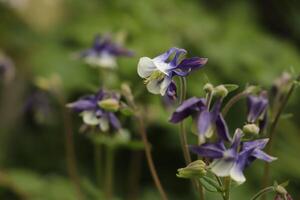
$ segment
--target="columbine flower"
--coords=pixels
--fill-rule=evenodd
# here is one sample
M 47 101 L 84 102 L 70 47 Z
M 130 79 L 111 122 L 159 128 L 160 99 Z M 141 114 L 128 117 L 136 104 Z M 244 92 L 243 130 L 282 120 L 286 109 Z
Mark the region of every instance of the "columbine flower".
M 267 145 L 268 139 L 260 139 L 252 141 L 246 142 L 241 142 L 242 132 L 240 129 L 237 129 L 230 147 L 226 148 L 222 140 L 216 143 L 206 143 L 200 146 L 191 146 L 191 151 L 201 156 L 208 158 L 212 158 L 213 160 L 209 167 L 217 176 L 222 177 L 230 176 L 234 180 L 239 183 L 242 183 L 246 180 L 243 174 L 243 170 L 252 162 L 256 159 L 260 159 L 265 161 L 270 162 L 276 159 L 276 158 L 268 155 L 261 150 Z
M 105 68 L 113 68 L 117 67 L 116 57 L 123 56 L 132 56 L 133 54 L 132 52 L 116 44 L 111 41 L 110 37 L 107 36 L 101 37 L 98 34 L 95 38 L 95 39 L 91 48 L 86 50 L 81 53 L 81 57 L 85 59 L 86 62 L 92 66 L 97 66 Z
M 265 91 L 262 91 L 259 96 L 250 95 L 248 96 L 247 101 L 248 113 L 247 118 L 247 122 L 250 123 L 258 123 L 259 125 L 260 130 L 262 130 L 265 128 L 267 121 L 267 116 L 268 100 L 267 95 Z
M 174 81 L 172 80 L 173 76 L 186 76 L 193 70 L 200 68 L 207 63 L 207 58 L 201 58 L 197 57 L 189 58 L 183 58 L 186 53 L 186 50 L 173 47 L 166 52 L 152 59 L 148 57 L 144 57 L 140 58 L 138 65 L 137 72 L 140 77 L 145 79 L 145 83 L 149 92 L 155 94 L 160 94 L 164 97 L 166 95 L 172 99 L 176 98 L 176 86 Z
M 231 141 L 229 134 L 227 125 L 220 111 L 221 103 L 218 99 L 211 110 L 209 110 L 206 104 L 206 100 L 204 98 L 200 98 L 192 97 L 192 98 L 185 100 L 175 111 L 170 118 L 170 122 L 175 123 L 181 122 L 181 121 L 190 116 L 196 121 L 197 127 L 197 131 L 199 135 L 199 141 L 204 144 L 206 138 L 210 138 L 215 130 L 221 139 L 227 141 Z
M 107 100 L 111 100 L 111 102 L 118 103 L 119 101 L 119 97 L 117 94 L 113 93 L 109 93 L 103 90 L 100 90 L 97 94 L 93 95 L 86 96 L 74 102 L 67 105 L 67 107 L 71 108 L 75 111 L 81 113 L 82 118 L 84 123 L 91 126 L 99 126 L 102 132 L 103 131 L 107 131 L 111 128 L 114 130 L 120 130 L 121 126 L 119 121 L 114 112 L 108 110 L 103 108 L 102 104 L 107 104 Z M 115 108 L 115 106 L 110 106 L 110 108 Z

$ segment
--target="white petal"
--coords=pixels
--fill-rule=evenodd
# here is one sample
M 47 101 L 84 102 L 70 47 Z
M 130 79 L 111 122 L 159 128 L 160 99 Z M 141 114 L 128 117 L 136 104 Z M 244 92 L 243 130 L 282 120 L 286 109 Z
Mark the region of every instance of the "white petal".
M 89 64 L 93 66 L 97 66 L 105 68 L 115 68 L 117 65 L 115 57 L 111 55 L 106 53 L 102 53 L 101 55 L 92 55 L 85 58 L 85 61 Z
M 108 131 L 109 127 L 109 125 L 108 120 L 104 118 L 100 118 L 99 121 L 100 129 L 105 132 Z
M 238 183 L 241 184 L 244 182 L 245 182 L 246 179 L 243 173 L 239 168 L 237 164 L 235 164 L 231 170 L 230 173 L 230 177 Z
M 171 66 L 169 64 L 162 61 L 158 59 L 153 59 L 153 61 L 158 70 L 162 72 L 167 75 L 169 75 L 169 73 L 168 73 L 171 68 Z
M 156 70 L 157 69 L 152 59 L 151 59 L 147 57 L 144 57 L 140 58 L 138 65 L 137 71 L 138 75 L 142 78 L 146 78 L 150 76 L 152 72 Z
M 97 125 L 99 124 L 99 120 L 96 116 L 95 112 L 91 111 L 85 111 L 81 113 L 81 114 L 83 118 L 84 123 L 90 125 Z
M 160 84 L 160 93 L 163 97 L 164 96 L 172 80 L 170 78 L 166 77 L 164 79 Z
M 217 176 L 224 177 L 229 176 L 232 168 L 234 164 L 234 162 L 233 161 L 229 161 L 224 159 L 217 159 L 212 162 L 210 166 L 211 166 L 212 173 L 213 171 Z
M 153 94 L 160 94 L 161 86 L 161 82 L 160 84 L 158 80 L 150 80 L 148 84 L 146 86 L 149 92 Z

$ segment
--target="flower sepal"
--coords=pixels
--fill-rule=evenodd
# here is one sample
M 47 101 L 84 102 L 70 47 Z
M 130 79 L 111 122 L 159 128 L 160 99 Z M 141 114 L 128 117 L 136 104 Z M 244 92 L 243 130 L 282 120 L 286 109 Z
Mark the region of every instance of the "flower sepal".
M 119 110 L 120 106 L 120 104 L 118 100 L 114 98 L 108 98 L 110 99 L 106 99 L 99 101 L 98 102 L 99 107 L 100 107 L 105 110 L 108 111 L 115 112 Z

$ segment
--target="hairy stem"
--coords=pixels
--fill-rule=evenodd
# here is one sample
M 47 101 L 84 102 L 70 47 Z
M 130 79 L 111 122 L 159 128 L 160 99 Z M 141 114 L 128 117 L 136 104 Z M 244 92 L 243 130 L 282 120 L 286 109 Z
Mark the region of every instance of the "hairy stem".
M 166 193 L 163 188 L 156 170 L 153 160 L 151 152 L 151 150 L 147 137 L 146 129 L 145 128 L 144 121 L 140 113 L 136 115 L 137 116 L 139 124 L 140 133 L 145 147 L 145 153 L 147 161 L 152 177 L 159 192 L 163 200 L 167 200 L 168 199 Z
M 274 143 L 276 130 L 280 117 L 284 109 L 294 90 L 297 84 L 293 83 L 290 88 L 287 94 L 280 105 L 278 110 L 271 124 L 269 134 L 269 140 L 268 144 L 266 148 L 266 153 L 271 154 L 272 152 L 272 148 Z M 266 162 L 264 166 L 264 174 L 262 184 L 263 182 L 263 188 L 267 186 L 269 181 L 270 171 L 270 167 L 269 163 Z M 264 194 L 263 199 L 266 199 L 266 195 L 265 196 Z
M 268 187 L 267 187 L 261 190 L 253 196 L 250 200 L 256 200 L 260 198 L 261 196 L 266 194 L 267 193 L 274 191 L 274 187 L 272 186 Z
M 105 185 L 105 196 L 107 200 L 109 200 L 113 199 L 113 188 L 114 170 L 114 149 L 110 147 L 107 147 L 106 150 L 106 167 L 105 172 L 106 170 Z

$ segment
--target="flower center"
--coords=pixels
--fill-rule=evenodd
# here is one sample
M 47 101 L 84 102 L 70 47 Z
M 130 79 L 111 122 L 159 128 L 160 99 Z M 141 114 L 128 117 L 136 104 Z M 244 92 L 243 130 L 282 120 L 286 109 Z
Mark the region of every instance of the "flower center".
M 162 72 L 158 70 L 154 71 L 153 71 L 151 75 L 144 80 L 144 84 L 148 84 L 149 82 L 153 80 L 157 80 L 159 81 L 163 79 L 166 75 Z

